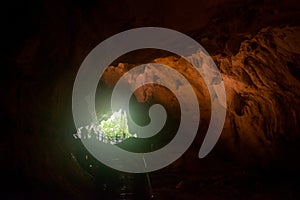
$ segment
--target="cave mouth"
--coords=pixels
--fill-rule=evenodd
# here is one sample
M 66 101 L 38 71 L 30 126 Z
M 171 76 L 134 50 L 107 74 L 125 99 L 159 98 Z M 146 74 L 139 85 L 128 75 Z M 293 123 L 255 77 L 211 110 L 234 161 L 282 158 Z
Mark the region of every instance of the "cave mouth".
M 160 131 L 156 134 L 150 137 L 144 138 L 136 138 L 132 137 L 127 139 L 120 143 L 116 144 L 119 147 L 125 150 L 132 152 L 149 152 L 157 150 L 168 144 L 175 136 L 179 126 L 181 120 L 177 116 L 180 116 L 180 108 L 178 100 L 175 98 L 172 103 L 177 106 L 171 110 L 166 108 L 167 117 L 166 122 Z M 149 110 L 151 106 L 156 104 L 160 104 L 162 103 L 154 100 L 143 102 L 139 102 L 133 94 L 130 99 L 129 104 L 129 110 L 127 114 L 131 116 L 131 117 L 135 123 L 141 126 L 145 126 L 150 123 Z M 111 112 L 110 107 L 111 94 L 113 90 L 112 88 L 109 88 L 103 84 L 99 84 L 98 92 L 102 95 L 96 95 L 96 102 L 98 102 L 96 108 L 97 115 Z M 167 93 L 171 94 L 172 92 L 168 89 L 164 87 L 164 89 Z M 174 111 L 178 113 L 174 118 Z M 130 128 L 131 126 L 129 122 L 129 133 L 131 130 Z
M 131 196 L 135 196 L 135 198 L 148 199 L 151 195 L 151 183 L 148 174 L 134 174 L 117 171 L 106 166 L 100 162 L 88 152 L 80 140 L 75 140 L 74 145 L 76 150 L 73 153 L 76 159 L 76 161 L 87 174 L 93 178 L 96 186 L 101 194 L 105 195 L 109 198 L 128 198 Z M 120 143 L 116 144 L 115 145 L 127 151 L 140 153 L 141 152 L 150 152 L 161 148 L 170 142 L 175 135 L 180 123 L 180 118 L 174 116 L 180 116 L 179 101 L 175 98 L 172 103 L 176 106 L 171 110 L 166 107 L 167 117 L 166 122 L 161 130 L 153 136 L 148 138 L 129 138 Z M 150 123 L 149 113 L 149 109 L 152 105 L 163 103 L 153 99 L 143 102 L 138 101 L 133 93 L 129 102 L 129 112 L 134 122 L 141 126 L 144 126 Z M 110 107 L 111 105 L 111 99 L 113 88 L 100 79 L 97 89 L 95 102 L 97 116 L 112 112 Z M 162 87 L 162 88 L 166 94 L 172 95 L 172 92 L 168 88 Z M 149 53 L 149 50 L 141 50 L 143 51 L 139 55 L 143 57 L 145 52 Z M 150 50 L 150 52 L 154 52 L 157 53 L 157 50 Z M 131 57 L 131 54 L 137 52 L 131 52 L 128 56 Z M 177 111 L 177 115 L 173 114 Z M 129 125 L 129 132 L 130 130 L 130 123 Z
M 76 157 L 76 161 L 87 174 L 92 177 L 99 192 L 107 198 L 133 198 L 148 199 L 152 194 L 151 182 L 148 174 L 134 174 L 117 171 L 106 166 L 100 162 L 88 152 L 80 140 L 76 140 L 74 143 L 76 151 L 72 153 Z M 127 151 L 140 153 L 141 152 L 150 152 L 161 148 L 170 142 L 176 134 L 176 132 L 180 123 L 180 120 L 173 117 L 167 109 L 167 120 L 160 132 L 149 138 L 129 138 L 120 143 L 116 144 L 115 145 Z M 129 104 L 129 111 L 133 120 L 139 125 L 144 126 L 151 122 L 148 113 L 150 106 L 159 102 L 154 101 L 150 102 L 138 102 L 134 95 L 132 95 Z M 109 112 L 112 89 L 103 84 L 100 83 L 98 88 L 101 95 L 96 95 L 96 102 L 100 102 L 96 108 L 97 114 Z M 130 124 L 129 126 L 129 132 L 130 130 Z M 179 107 L 178 100 L 177 103 Z
M 160 104 L 165 108 L 167 115 L 166 122 L 161 130 L 153 136 L 148 138 L 131 138 L 127 139 L 122 142 L 115 145 L 125 150 L 138 153 L 145 152 L 151 152 L 162 148 L 170 142 L 175 136 L 180 124 L 180 118 L 181 114 L 179 103 L 175 95 L 167 88 L 161 85 L 151 84 L 156 90 L 153 96 L 141 100 L 136 93 L 133 93 L 129 102 L 129 112 L 134 122 L 141 126 L 144 126 L 150 123 L 149 112 L 149 108 L 155 104 Z M 106 70 L 100 79 L 97 88 L 95 102 L 96 114 L 100 116 L 107 113 L 111 113 L 111 99 L 113 90 L 116 83 L 125 72 L 141 64 L 155 62 L 167 64 L 171 67 L 181 70 L 189 71 L 187 61 L 179 56 L 167 51 L 155 49 L 140 49 L 123 55 L 116 59 Z M 77 140 L 75 146 L 76 146 L 74 154 L 77 161 L 85 172 L 93 178 L 99 190 L 110 195 L 114 193 L 119 195 L 122 187 L 126 194 L 133 193 L 139 195 L 148 195 L 151 190 L 151 182 L 147 174 L 133 174 L 121 172 L 110 168 L 102 164 L 87 151 L 81 142 Z M 198 148 L 199 144 L 203 137 L 207 126 L 202 127 L 196 138 L 197 142 L 190 147 L 194 149 Z M 202 117 L 209 121 L 210 111 L 208 108 L 207 115 L 201 113 Z M 190 81 L 192 79 L 186 74 L 182 74 Z M 180 66 L 182 64 L 188 67 L 181 69 Z M 207 107 L 210 107 L 210 102 L 208 102 Z M 207 91 L 207 87 L 202 89 Z M 199 73 L 197 77 L 201 78 Z M 159 60 L 164 58 L 167 60 Z M 143 89 L 139 88 L 136 91 Z M 130 132 L 130 123 L 129 130 Z

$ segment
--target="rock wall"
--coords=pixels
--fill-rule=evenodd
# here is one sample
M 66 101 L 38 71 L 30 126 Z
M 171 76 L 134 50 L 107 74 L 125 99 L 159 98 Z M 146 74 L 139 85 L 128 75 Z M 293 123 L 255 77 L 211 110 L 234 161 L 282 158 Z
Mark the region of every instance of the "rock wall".
M 239 199 L 257 197 L 268 199 L 285 198 L 288 193 L 293 198 L 294 191 L 299 191 L 298 180 L 292 183 L 276 176 L 275 181 L 255 183 L 262 174 L 254 175 L 242 172 L 229 176 L 242 161 L 249 164 L 261 165 L 282 166 L 286 172 L 291 168 L 299 172 L 299 147 L 299 11 L 298 0 L 254 1 L 221 0 L 207 1 L 191 0 L 119 1 L 64 1 L 47 1 L 6 2 L 1 13 L 3 24 L 3 36 L 1 64 L 4 70 L 1 74 L 1 113 L 2 131 L 0 143 L 1 162 L 0 169 L 3 182 L 1 192 L 10 199 L 98 199 L 103 197 L 93 178 L 78 164 L 74 155 L 76 148 L 70 139 L 76 130 L 72 118 L 72 88 L 77 71 L 84 58 L 95 46 L 107 38 L 121 31 L 144 26 L 154 26 L 170 28 L 186 33 L 206 48 L 220 68 L 226 86 L 228 111 L 225 127 L 217 146 L 206 159 L 198 160 L 197 155 L 201 139 L 189 150 L 193 155 L 189 154 L 163 171 L 151 174 L 156 190 L 167 195 L 173 195 L 174 199 L 224 198 L 223 193 L 227 199 Z M 152 61 L 171 65 L 187 77 L 194 86 L 200 103 L 202 129 L 198 135 L 203 136 L 209 122 L 210 108 L 208 92 L 203 81 L 189 66 L 185 61 L 173 55 L 154 52 L 114 62 L 102 79 L 110 88 L 121 74 L 142 61 Z M 166 105 L 167 109 L 176 113 L 178 108 L 171 93 L 161 87 L 151 86 L 136 91 L 136 97 L 141 102 L 154 100 Z M 173 190 L 181 178 L 194 180 L 186 185 L 191 190 Z M 229 166 L 221 160 L 229 157 L 237 161 Z M 219 171 L 228 178 L 222 182 L 217 175 Z M 217 153 L 222 154 L 217 161 L 209 162 Z M 269 195 L 256 196 L 257 190 L 264 194 L 267 187 Z M 250 187 L 247 182 L 252 183 L 258 187 Z M 132 59 L 138 63 L 131 63 Z M 233 166 L 234 170 L 227 170 Z M 171 172 L 175 168 L 176 173 Z
M 213 56 L 214 59 L 222 74 L 226 90 L 227 100 L 227 116 L 220 142 L 223 147 L 222 151 L 227 151 L 230 156 L 249 164 L 267 164 L 272 161 L 278 159 L 278 155 L 286 156 L 285 148 L 299 139 L 300 135 L 299 129 L 300 111 L 299 103 L 300 87 L 299 77 L 300 71 L 299 65 L 300 51 L 299 47 L 300 43 L 300 28 L 296 26 L 292 27 L 287 26 L 283 27 L 269 27 L 262 29 L 254 36 L 240 35 L 241 38 L 246 38 L 240 44 L 238 52 L 231 52 L 229 48 L 224 48 L 224 52 Z M 206 86 L 203 80 L 196 70 L 184 59 L 177 56 L 173 55 L 154 59 L 151 62 L 164 64 L 170 66 L 175 69 L 187 78 L 192 85 L 197 95 L 201 110 L 201 120 L 209 121 L 210 113 L 210 97 Z M 154 101 L 162 104 L 178 118 L 178 104 L 172 99 L 176 98 L 174 94 L 168 93 L 164 87 L 152 84 L 148 84 L 135 91 L 134 95 L 139 102 L 150 102 Z M 106 85 L 113 87 L 117 80 L 127 71 L 135 65 L 131 63 L 120 63 L 116 66 L 110 66 L 105 72 L 102 79 Z M 148 71 L 146 66 L 143 72 L 135 77 L 133 77 L 127 82 L 138 81 L 140 76 L 152 80 L 160 75 L 167 81 L 175 78 L 167 74 L 162 74 L 157 70 Z M 185 93 L 185 86 L 179 86 L 176 92 Z

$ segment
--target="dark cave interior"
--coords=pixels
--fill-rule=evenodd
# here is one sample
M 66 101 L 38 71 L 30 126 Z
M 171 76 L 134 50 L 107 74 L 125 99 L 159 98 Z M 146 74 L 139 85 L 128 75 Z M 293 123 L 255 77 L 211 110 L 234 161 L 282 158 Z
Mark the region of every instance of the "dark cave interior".
M 155 199 L 300 199 L 299 173 L 300 165 L 299 157 L 300 133 L 300 17 L 299 2 L 294 0 L 259 1 L 215 0 L 210 1 L 198 0 L 164 0 L 142 1 L 132 0 L 92 1 L 72 0 L 46 1 L 9 2 L 2 6 L 3 57 L 2 61 L 3 69 L 1 81 L 2 101 L 1 119 L 3 128 L 0 141 L 1 163 L 1 196 L 8 199 L 149 199 L 153 193 Z M 201 110 L 200 127 L 195 140 L 183 156 L 170 165 L 160 170 L 146 174 L 129 174 L 110 169 L 95 159 L 84 147 L 80 141 L 74 139 L 72 135 L 76 130 L 72 116 L 72 90 L 77 71 L 87 54 L 97 45 L 109 37 L 122 31 L 145 26 L 170 28 L 186 34 L 201 44 L 211 56 L 221 72 L 227 95 L 227 114 L 222 134 L 214 149 L 205 158 L 199 159 L 198 152 L 208 127 L 211 113 L 209 95 L 203 80 L 188 68 L 188 63 L 172 53 L 155 49 L 147 49 L 131 52 L 114 60 L 100 79 L 98 87 L 103 93 L 97 95 L 96 100 L 109 96 L 115 83 L 126 71 L 142 63 L 159 63 L 169 65 L 187 77 L 195 89 Z M 136 150 L 130 148 L 132 140 L 118 145 L 131 151 L 149 151 L 162 146 L 171 140 L 178 127 L 179 104 L 170 91 L 163 87 L 148 85 L 137 90 L 132 97 L 131 109 L 140 111 L 133 118 L 145 125 L 149 120 L 147 113 L 150 105 L 158 103 L 166 108 L 168 115 L 167 123 L 159 136 L 140 142 Z M 101 99 L 96 107 L 99 111 L 106 111 L 110 99 Z

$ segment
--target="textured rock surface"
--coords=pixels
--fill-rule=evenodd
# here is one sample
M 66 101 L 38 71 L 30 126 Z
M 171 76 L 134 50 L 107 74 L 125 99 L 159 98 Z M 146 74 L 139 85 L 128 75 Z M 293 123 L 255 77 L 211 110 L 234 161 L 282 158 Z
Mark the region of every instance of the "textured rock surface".
M 299 128 L 299 100 L 300 91 L 299 76 L 299 37 L 300 31 L 299 27 L 294 27 L 274 28 L 270 27 L 263 29 L 254 37 L 242 42 L 238 54 L 231 56 L 215 56 L 215 59 L 221 69 L 227 90 L 227 95 L 229 107 L 228 114 L 229 122 L 224 126 L 230 130 L 223 135 L 223 139 L 227 141 L 232 153 L 237 152 L 245 152 L 238 156 L 245 160 L 263 162 L 274 159 L 277 155 L 281 153 L 283 146 L 298 140 L 300 135 Z M 288 63 L 294 63 L 292 66 Z
M 197 156 L 201 139 L 209 122 L 210 105 L 207 91 L 202 80 L 191 71 L 183 72 L 191 77 L 200 102 L 202 126 L 199 137 L 188 152 L 178 161 L 164 170 L 150 174 L 158 199 L 246 199 L 250 198 L 263 199 L 299 199 L 299 172 L 299 41 L 299 2 L 295 0 L 281 1 L 251 1 L 221 0 L 207 1 L 191 0 L 115 1 L 71 1 L 63 0 L 58 3 L 48 0 L 31 2 L 11 2 L 9 6 L 4 5 L 1 19 L 8 22 L 3 29 L 4 36 L 2 63 L 6 70 L 2 74 L 1 80 L 2 106 L 0 115 L 3 126 L 0 143 L 1 163 L 0 167 L 2 182 L 1 193 L 9 199 L 103 199 L 103 193 L 97 182 L 78 163 L 74 154 L 76 147 L 70 139 L 75 130 L 72 117 L 71 100 L 73 83 L 78 69 L 85 56 L 98 44 L 108 37 L 125 30 L 143 26 L 156 26 L 170 28 L 186 33 L 204 46 L 221 69 L 226 86 L 229 106 L 226 124 L 220 140 L 212 153 L 206 158 L 199 160 Z M 124 60 L 116 61 L 110 69 L 116 71 L 108 78 L 103 80 L 111 87 L 113 82 L 124 72 L 136 64 L 129 61 L 143 62 L 154 61 L 172 65 L 180 71 L 187 63 L 171 55 L 156 52 L 138 56 L 134 55 Z M 136 95 L 140 101 L 149 100 L 153 95 L 156 100 L 174 109 L 170 102 L 173 96 L 161 87 L 150 87 L 148 92 L 137 91 Z M 244 162 L 253 165 L 262 166 L 264 170 L 250 169 L 243 166 Z M 273 174 L 271 168 L 283 168 Z
M 285 145 L 292 144 L 300 138 L 299 126 L 300 114 L 300 107 L 298 106 L 300 102 L 299 61 L 300 51 L 299 47 L 300 43 L 300 27 L 269 27 L 261 30 L 253 37 L 249 37 L 240 43 L 239 51 L 235 54 L 228 49 L 224 49 L 228 54 L 219 54 L 212 56 L 220 69 L 226 89 L 228 110 L 226 121 L 221 139 L 230 155 L 249 164 L 267 164 L 274 159 L 286 149 Z M 155 59 L 151 62 L 159 63 L 171 66 L 185 76 L 193 86 L 198 98 L 201 110 L 201 114 L 202 120 L 209 121 L 210 109 L 210 96 L 203 80 L 192 66 L 182 58 L 171 56 Z M 135 95 L 138 101 L 143 102 L 150 102 L 153 100 L 162 104 L 175 115 L 178 115 L 177 105 L 174 101 L 175 96 L 173 94 L 165 93 L 165 89 L 161 86 L 148 84 L 135 91 Z M 111 66 L 104 72 L 103 81 L 108 85 L 112 87 L 123 74 L 130 69 L 129 64 L 120 63 L 117 67 Z M 140 80 L 138 78 L 145 78 L 154 80 L 160 74 L 166 81 L 175 78 L 166 74 L 162 74 L 158 71 L 147 71 L 147 66 L 142 73 L 127 81 L 131 82 Z M 186 90 L 184 86 L 179 86 L 177 92 L 182 93 Z M 241 35 L 240 38 L 246 38 L 248 35 Z

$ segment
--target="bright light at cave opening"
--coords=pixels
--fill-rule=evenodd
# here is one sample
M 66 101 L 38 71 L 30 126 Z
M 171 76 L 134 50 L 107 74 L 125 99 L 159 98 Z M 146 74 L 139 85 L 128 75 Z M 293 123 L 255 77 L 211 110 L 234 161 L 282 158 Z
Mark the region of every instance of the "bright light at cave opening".
M 113 112 L 108 118 L 105 114 L 100 121 L 100 122 L 85 126 L 77 129 L 77 133 L 73 135 L 77 140 L 77 138 L 82 139 L 95 139 L 101 141 L 105 143 L 116 144 L 122 142 L 127 139 L 131 137 L 137 137 L 137 135 L 135 134 L 131 134 L 129 131 L 127 116 L 126 111 L 125 111 L 121 109 L 119 111 Z

